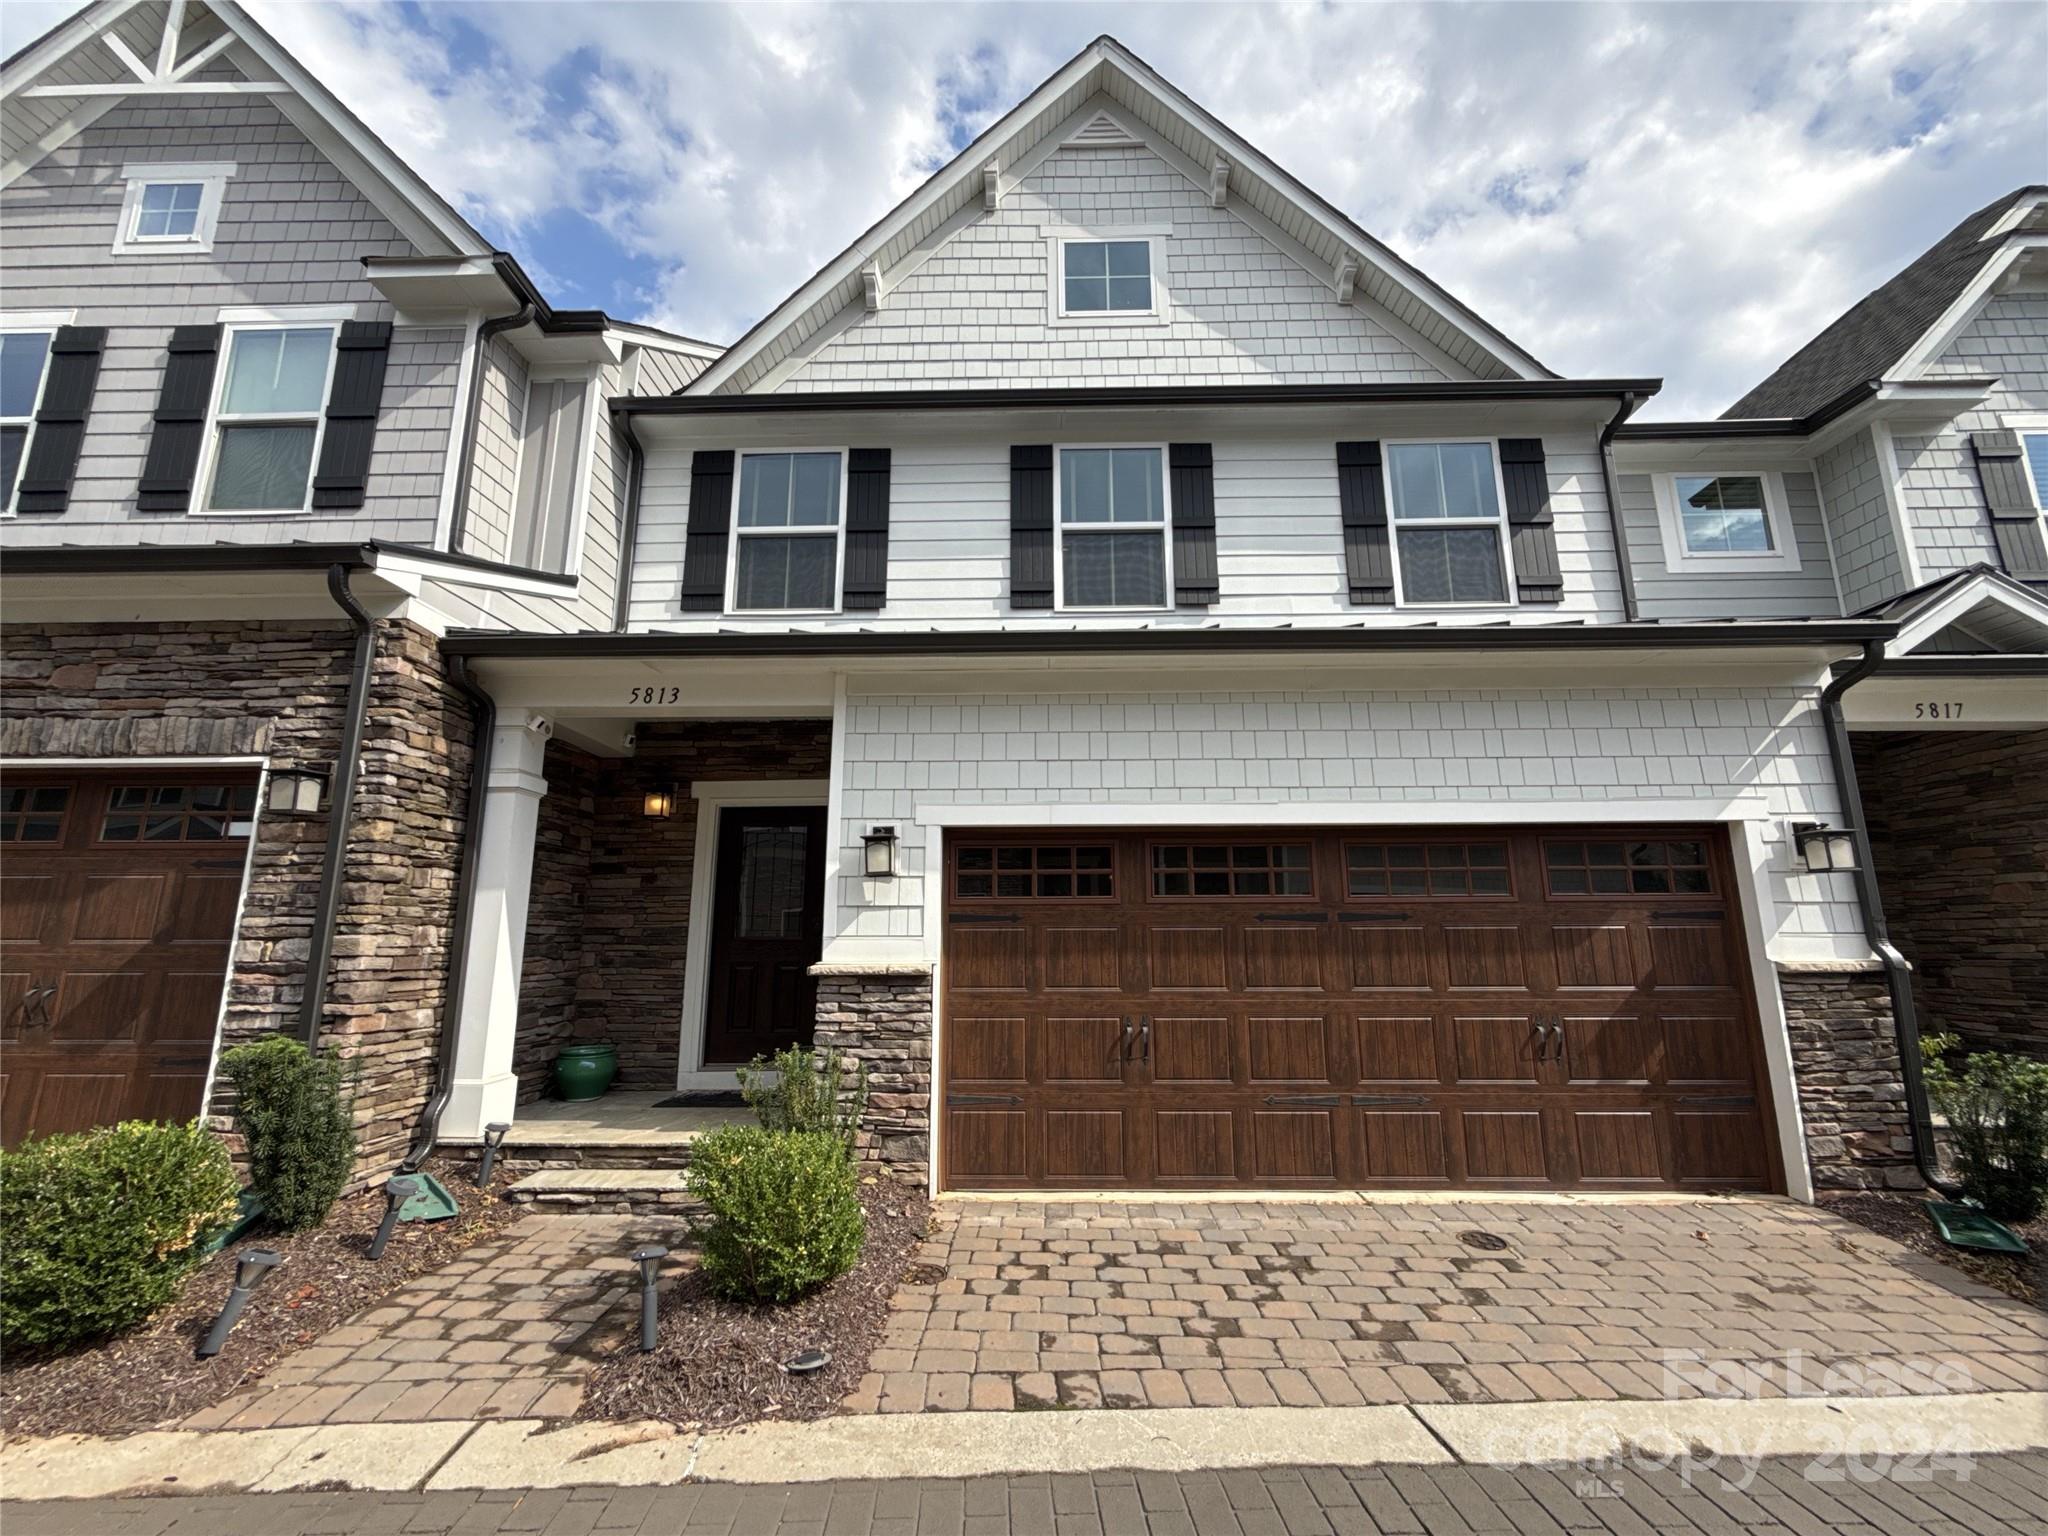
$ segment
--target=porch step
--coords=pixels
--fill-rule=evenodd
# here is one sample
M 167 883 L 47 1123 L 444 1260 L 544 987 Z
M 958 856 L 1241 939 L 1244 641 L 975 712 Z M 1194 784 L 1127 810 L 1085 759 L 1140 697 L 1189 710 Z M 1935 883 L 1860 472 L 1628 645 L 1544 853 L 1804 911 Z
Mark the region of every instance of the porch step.
M 677 1213 L 697 1207 L 686 1190 L 681 1169 L 651 1168 L 554 1168 L 532 1173 L 506 1189 L 504 1198 L 513 1203 L 531 1206 L 537 1214 L 629 1213 L 634 1214 Z

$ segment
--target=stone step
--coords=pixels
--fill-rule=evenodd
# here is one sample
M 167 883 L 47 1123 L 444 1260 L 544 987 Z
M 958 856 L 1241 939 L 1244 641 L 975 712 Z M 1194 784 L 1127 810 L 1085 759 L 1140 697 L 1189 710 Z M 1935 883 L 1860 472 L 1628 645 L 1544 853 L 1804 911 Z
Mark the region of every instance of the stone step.
M 585 1214 L 597 1213 L 672 1214 L 699 1208 L 687 1192 L 681 1169 L 552 1168 L 532 1173 L 506 1189 L 504 1199 L 531 1207 L 536 1213 Z

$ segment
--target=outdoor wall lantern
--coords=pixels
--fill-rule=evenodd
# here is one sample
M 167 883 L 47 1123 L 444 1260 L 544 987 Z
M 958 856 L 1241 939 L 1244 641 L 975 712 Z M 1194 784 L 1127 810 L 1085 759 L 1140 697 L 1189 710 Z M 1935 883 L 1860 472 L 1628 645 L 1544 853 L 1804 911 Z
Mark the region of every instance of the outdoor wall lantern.
M 676 812 L 678 797 L 677 788 L 673 784 L 647 789 L 643 799 L 643 815 L 648 819 L 672 819 Z
M 874 826 L 863 836 L 864 850 L 864 871 L 868 878 L 889 878 L 895 874 L 895 853 L 897 837 L 895 826 Z
M 274 767 L 269 772 L 267 798 L 268 809 L 274 813 L 304 815 L 316 813 L 320 808 L 327 781 L 327 774 L 322 769 L 303 767 Z
M 1793 823 L 1792 830 L 1796 851 L 1810 874 L 1851 871 L 1857 867 L 1856 838 L 1853 828 L 1831 828 L 1821 823 Z

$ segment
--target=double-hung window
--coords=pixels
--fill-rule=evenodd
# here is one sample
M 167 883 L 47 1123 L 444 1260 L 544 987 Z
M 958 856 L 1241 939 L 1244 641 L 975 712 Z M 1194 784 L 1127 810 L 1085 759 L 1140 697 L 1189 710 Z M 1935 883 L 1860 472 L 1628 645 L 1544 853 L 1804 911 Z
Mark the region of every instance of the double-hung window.
M 13 512 L 16 483 L 26 455 L 46 373 L 53 333 L 49 330 L 0 330 L 0 508 Z
M 1399 600 L 1405 604 L 1502 604 L 1509 601 L 1507 539 L 1494 448 L 1491 441 L 1391 443 L 1386 452 Z
M 1148 238 L 1116 240 L 1061 240 L 1061 316 L 1102 314 L 1149 314 L 1154 310 L 1152 244 Z
M 737 480 L 730 609 L 737 611 L 830 611 L 838 608 L 841 531 L 844 511 L 845 453 L 840 450 L 742 454 Z
M 2024 431 L 2020 434 L 2027 472 L 2037 508 L 2048 514 L 2048 430 Z
M 215 512 L 296 512 L 306 509 L 332 371 L 336 331 L 334 325 L 230 325 L 217 385 L 211 467 L 204 506 Z
M 1060 449 L 1057 482 L 1057 524 L 1059 543 L 1060 607 L 1081 609 L 1158 608 L 1166 606 L 1169 587 L 1169 510 L 1164 471 L 1164 450 L 1157 445 L 1129 447 L 1070 447 Z
M 530 383 L 520 448 L 519 471 L 508 560 L 512 565 L 559 574 L 567 573 L 572 563 L 572 532 L 580 499 L 580 477 L 586 454 L 589 379 L 580 378 L 537 380 Z

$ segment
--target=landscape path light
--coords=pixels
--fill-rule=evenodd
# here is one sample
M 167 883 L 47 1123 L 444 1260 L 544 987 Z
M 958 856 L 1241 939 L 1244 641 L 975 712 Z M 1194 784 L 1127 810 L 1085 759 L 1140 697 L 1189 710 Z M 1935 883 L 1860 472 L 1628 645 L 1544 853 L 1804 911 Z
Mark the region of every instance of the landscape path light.
M 388 1180 L 384 1187 L 387 1198 L 387 1207 L 371 1245 L 368 1256 L 373 1261 L 381 1258 L 392 1233 L 399 1220 L 401 1210 L 405 1202 L 421 1191 L 418 1179 L 400 1176 Z
M 636 1250 L 631 1257 L 641 1270 L 641 1307 L 640 1348 L 642 1353 L 652 1353 L 656 1347 L 658 1288 L 660 1261 L 668 1256 L 669 1250 L 659 1245 L 647 1245 Z
M 251 1248 L 237 1256 L 235 1277 L 225 1304 L 197 1351 L 197 1358 L 208 1359 L 218 1355 L 254 1291 L 271 1270 L 284 1261 L 276 1250 Z

